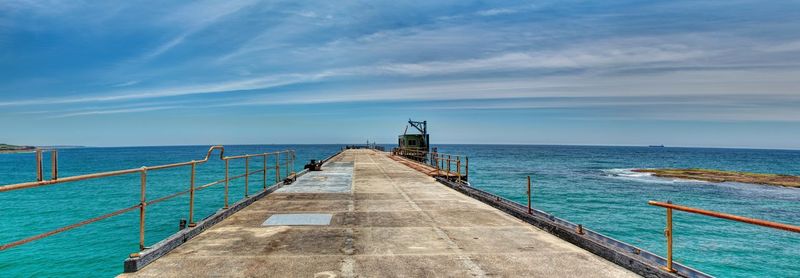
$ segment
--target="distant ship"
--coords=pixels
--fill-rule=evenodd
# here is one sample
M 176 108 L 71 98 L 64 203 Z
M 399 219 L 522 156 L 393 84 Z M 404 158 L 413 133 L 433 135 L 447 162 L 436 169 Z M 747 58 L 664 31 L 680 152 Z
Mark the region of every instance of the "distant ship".
M 649 147 L 658 148 L 663 148 L 666 146 L 662 145 L 649 145 Z

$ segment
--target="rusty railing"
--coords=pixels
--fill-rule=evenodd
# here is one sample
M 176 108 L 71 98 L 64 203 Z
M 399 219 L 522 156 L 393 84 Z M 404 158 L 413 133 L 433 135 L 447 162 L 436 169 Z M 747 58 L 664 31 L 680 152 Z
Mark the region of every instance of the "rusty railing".
M 677 205 L 667 202 L 648 201 L 649 205 L 657 206 L 666 208 L 666 227 L 664 232 L 667 240 L 667 249 L 666 266 L 663 267 L 664 270 L 670 272 L 676 272 L 673 268 L 673 227 L 672 214 L 673 210 L 677 210 L 697 214 L 718 218 L 741 222 L 776 229 L 783 230 L 791 232 L 800 233 L 800 226 L 796 226 L 792 225 L 751 218 L 730 214 Z
M 469 158 L 465 156 L 434 152 L 426 152 L 422 150 L 397 148 L 393 150 L 393 154 L 402 156 L 435 168 L 437 175 L 458 182 L 464 182 L 468 181 L 469 171 Z
M 245 198 L 249 197 L 249 176 L 261 173 L 263 190 L 267 190 L 267 179 L 268 171 L 272 168 L 267 165 L 270 156 L 275 156 L 275 171 L 276 183 L 281 182 L 281 164 L 284 163 L 285 182 L 291 182 L 296 176 L 293 170 L 296 157 L 295 150 L 286 150 L 274 152 L 233 156 L 224 156 L 224 146 L 211 146 L 204 159 L 170 164 L 96 173 L 60 178 L 58 174 L 58 159 L 57 150 L 36 150 L 36 181 L 0 186 L 0 192 L 6 192 L 71 182 L 132 174 L 139 173 L 141 186 L 139 203 L 122 209 L 66 226 L 43 233 L 0 245 L 0 251 L 21 245 L 92 223 L 128 212 L 139 209 L 139 247 L 140 251 L 145 249 L 145 216 L 147 207 L 188 193 L 189 197 L 188 219 L 189 227 L 195 226 L 194 220 L 194 198 L 195 192 L 218 184 L 224 184 L 224 208 L 228 208 L 229 182 L 244 177 Z M 146 199 L 147 178 L 148 172 L 179 167 L 191 167 L 191 172 L 189 189 L 151 200 Z M 214 150 L 219 150 L 219 156 L 225 165 L 225 178 L 195 187 L 196 166 L 208 162 Z M 44 180 L 43 174 L 42 155 L 43 151 L 51 151 L 52 175 L 50 180 Z M 229 161 L 244 160 L 245 166 L 245 173 L 234 176 L 229 175 Z M 255 157 L 261 157 L 263 167 L 250 172 L 250 160 Z M 134 257 L 138 256 L 138 252 L 130 255 Z

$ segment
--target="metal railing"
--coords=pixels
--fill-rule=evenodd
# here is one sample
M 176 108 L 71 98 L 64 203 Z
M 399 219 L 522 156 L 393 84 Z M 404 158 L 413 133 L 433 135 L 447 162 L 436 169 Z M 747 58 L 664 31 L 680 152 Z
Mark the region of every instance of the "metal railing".
M 800 233 L 800 226 L 796 226 L 792 225 L 751 218 L 730 214 L 677 205 L 667 202 L 648 201 L 649 205 L 657 206 L 666 208 L 666 227 L 664 232 L 667 240 L 667 251 L 666 266 L 663 267 L 664 270 L 670 272 L 676 272 L 673 268 L 673 230 L 672 211 L 677 210 L 697 214 L 740 222 L 792 232 Z
M 393 154 L 402 156 L 408 158 L 435 168 L 438 176 L 442 176 L 457 182 L 464 182 L 468 181 L 469 171 L 469 158 L 461 155 L 455 155 L 437 152 L 428 152 L 412 149 L 407 149 L 397 148 L 393 150 Z
M 284 181 L 291 182 L 296 175 L 293 170 L 296 157 L 295 150 L 286 150 L 274 152 L 233 156 L 224 157 L 224 146 L 211 146 L 204 159 L 170 164 L 96 173 L 60 178 L 58 176 L 58 161 L 57 150 L 44 150 L 51 152 L 52 176 L 48 181 L 43 179 L 42 150 L 36 150 L 36 173 L 37 181 L 0 186 L 0 192 L 5 192 L 71 182 L 139 173 L 140 177 L 141 188 L 140 193 L 140 202 L 132 206 L 43 233 L 0 245 L 0 251 L 31 242 L 134 210 L 139 208 L 139 247 L 140 251 L 145 249 L 145 216 L 147 207 L 188 193 L 189 197 L 189 208 L 188 217 L 189 227 L 195 226 L 194 219 L 194 199 L 195 192 L 215 185 L 224 183 L 224 208 L 228 208 L 229 182 L 244 177 L 244 183 L 245 199 L 249 196 L 248 188 L 250 175 L 261 173 L 263 190 L 267 190 L 267 177 L 269 169 L 275 169 L 275 183 L 281 182 L 281 164 L 284 164 Z M 147 178 L 148 172 L 179 167 L 191 167 L 190 185 L 189 189 L 152 200 L 146 199 Z M 196 166 L 208 162 L 214 150 L 219 150 L 219 156 L 225 165 L 225 178 L 195 187 Z M 229 163 L 235 160 L 244 160 L 245 166 L 245 173 L 234 176 L 229 176 Z M 254 171 L 250 171 L 250 160 L 255 157 L 261 157 L 262 167 Z M 275 167 L 268 166 L 268 161 L 271 156 L 275 157 Z M 138 256 L 138 252 L 130 255 L 133 257 Z

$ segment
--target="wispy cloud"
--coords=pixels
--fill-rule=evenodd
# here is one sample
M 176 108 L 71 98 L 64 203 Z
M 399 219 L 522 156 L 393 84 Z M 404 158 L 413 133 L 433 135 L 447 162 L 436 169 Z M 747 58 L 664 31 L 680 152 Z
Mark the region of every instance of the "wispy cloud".
M 135 85 L 141 82 L 137 80 L 132 80 L 130 81 L 119 83 L 112 85 L 112 87 L 126 87 Z
M 343 77 L 354 78 L 371 78 L 377 76 L 402 77 L 411 77 L 454 76 L 466 74 L 478 74 L 486 76 L 506 72 L 552 71 L 565 69 L 602 71 L 615 70 L 626 67 L 640 67 L 656 63 L 675 63 L 698 58 L 706 58 L 715 54 L 679 44 L 658 44 L 654 40 L 651 46 L 640 46 L 639 40 L 629 40 L 599 42 L 591 46 L 574 47 L 558 50 L 527 52 L 511 52 L 492 55 L 486 57 L 415 63 L 380 63 L 368 65 L 328 69 L 315 72 L 286 73 L 234 79 L 224 81 L 183 86 L 173 86 L 111 92 L 97 95 L 76 96 L 65 98 L 51 98 L 17 101 L 0 102 L 0 106 L 8 106 L 75 103 L 134 100 L 206 94 L 228 93 L 240 91 L 261 90 L 296 84 L 315 83 Z M 485 77 L 475 77 L 469 83 L 487 82 L 488 86 L 497 87 Z M 375 95 L 366 90 L 362 95 Z M 324 98 L 339 98 L 336 94 Z
M 82 116 L 101 115 L 128 113 L 144 112 L 162 110 L 179 108 L 179 106 L 155 106 L 151 107 L 130 108 L 122 109 L 95 110 L 67 113 L 53 116 L 50 118 L 62 118 Z
M 517 12 L 517 10 L 506 8 L 495 8 L 493 9 L 489 9 L 476 12 L 476 14 L 483 16 L 492 16 L 506 14 L 512 14 Z
M 167 52 L 184 42 L 190 36 L 205 29 L 229 15 L 233 14 L 246 7 L 255 3 L 253 0 L 238 1 L 206 2 L 201 4 L 193 3 L 181 8 L 166 16 L 162 21 L 166 24 L 173 24 L 177 23 L 183 25 L 184 30 L 178 35 L 141 56 L 139 60 L 150 60 Z
M 639 66 L 651 63 L 684 61 L 689 59 L 703 57 L 709 55 L 705 51 L 689 49 L 681 46 L 655 46 L 657 47 L 600 48 L 589 51 L 585 49 L 531 53 L 505 53 L 500 55 L 484 58 L 451 61 L 431 62 L 408 64 L 393 64 L 380 67 L 384 71 L 394 73 L 414 75 L 423 75 L 474 72 L 515 71 L 526 69 L 556 69 L 561 68 L 590 69 L 598 67 L 605 67 L 627 65 L 635 65 Z

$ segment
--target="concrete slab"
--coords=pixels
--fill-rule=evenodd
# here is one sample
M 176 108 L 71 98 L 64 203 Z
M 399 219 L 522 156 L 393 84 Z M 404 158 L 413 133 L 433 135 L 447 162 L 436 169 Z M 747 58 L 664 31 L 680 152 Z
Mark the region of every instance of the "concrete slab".
M 488 276 L 521 277 L 636 277 L 633 273 L 543 231 L 451 189 L 381 153 L 368 150 L 348 150 L 336 157 L 323 170 L 300 177 L 295 183 L 269 195 L 221 222 L 138 272 L 121 275 L 125 277 L 185 277 L 189 276 L 264 277 L 484 277 Z M 329 226 L 261 226 L 264 220 L 277 214 L 305 213 L 309 212 L 331 214 Z
M 263 222 L 262 226 L 288 226 L 311 225 L 330 225 L 332 214 L 276 214 L 271 216 Z
M 292 184 L 281 188 L 275 193 L 350 193 L 352 189 L 353 162 L 341 161 L 334 161 L 323 166 L 322 171 L 310 172 Z

